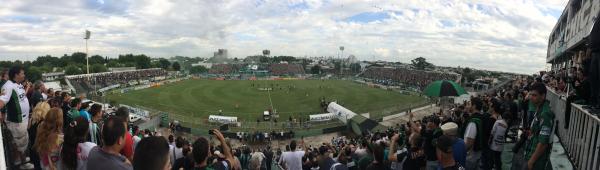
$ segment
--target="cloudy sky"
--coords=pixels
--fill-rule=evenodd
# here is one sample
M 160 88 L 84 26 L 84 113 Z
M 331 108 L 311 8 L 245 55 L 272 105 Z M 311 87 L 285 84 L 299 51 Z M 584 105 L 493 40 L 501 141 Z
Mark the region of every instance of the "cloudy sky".
M 89 43 L 90 53 L 113 57 L 125 53 L 144 54 L 154 57 L 170 57 L 176 55 L 210 57 L 217 48 L 227 48 L 232 58 L 260 54 L 263 49 L 270 49 L 272 55 L 315 56 L 339 56 L 338 46 L 345 46 L 344 55 L 352 54 L 363 60 L 382 60 L 408 62 L 413 58 L 423 56 L 436 65 L 470 67 L 493 70 L 528 73 L 544 69 L 548 35 L 568 0 L 323 0 L 112 0 L 87 0 L 83 1 L 69 0 L 0 0 L 0 60 L 30 60 L 37 56 L 48 54 L 57 56 L 85 50 L 85 42 L 82 38 L 85 28 L 93 32 Z

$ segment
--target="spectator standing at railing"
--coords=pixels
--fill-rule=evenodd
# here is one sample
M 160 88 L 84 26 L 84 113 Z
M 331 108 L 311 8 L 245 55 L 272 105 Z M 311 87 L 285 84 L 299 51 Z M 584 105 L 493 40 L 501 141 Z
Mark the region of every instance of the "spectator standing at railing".
M 530 126 L 530 130 L 526 132 L 527 136 L 527 144 L 525 147 L 525 160 L 527 160 L 527 169 L 544 169 L 548 167 L 550 153 L 552 141 L 551 137 L 554 120 L 554 113 L 550 109 L 549 103 L 545 98 L 547 91 L 546 86 L 541 83 L 536 83 L 532 85 L 529 93 L 530 101 L 529 113 L 533 115 Z
M 28 128 L 30 108 L 29 101 L 26 97 L 25 91 L 30 87 L 30 83 L 25 83 L 25 72 L 23 67 L 19 66 L 15 66 L 10 69 L 8 74 L 9 80 L 5 82 L 1 88 L 0 101 L 0 108 L 6 107 L 6 124 L 14 139 L 14 143 L 16 151 L 14 151 L 16 160 L 13 164 L 17 165 L 26 162 L 25 152 L 29 143 L 27 128 Z M 33 164 L 27 163 L 20 166 L 24 169 L 29 169 L 33 168 Z

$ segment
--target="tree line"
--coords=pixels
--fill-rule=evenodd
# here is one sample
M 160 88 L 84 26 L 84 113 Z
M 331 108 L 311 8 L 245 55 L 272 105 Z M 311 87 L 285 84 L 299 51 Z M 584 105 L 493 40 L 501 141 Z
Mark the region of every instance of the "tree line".
M 38 57 L 32 61 L 23 61 L 19 60 L 13 61 L 0 61 L 0 68 L 9 68 L 15 65 L 22 65 L 26 70 L 28 80 L 33 82 L 42 79 L 42 73 L 57 72 L 65 72 L 66 75 L 74 75 L 87 73 L 86 62 L 86 54 L 81 52 L 75 52 L 70 55 L 66 54 L 59 57 L 48 55 Z M 97 55 L 90 56 L 89 59 L 90 73 L 108 72 L 108 68 L 115 67 L 135 67 L 136 69 L 159 68 L 178 71 L 183 68 L 179 62 L 171 62 L 167 59 L 163 58 L 155 58 L 153 59 L 143 54 L 122 54 L 115 58 L 110 58 Z

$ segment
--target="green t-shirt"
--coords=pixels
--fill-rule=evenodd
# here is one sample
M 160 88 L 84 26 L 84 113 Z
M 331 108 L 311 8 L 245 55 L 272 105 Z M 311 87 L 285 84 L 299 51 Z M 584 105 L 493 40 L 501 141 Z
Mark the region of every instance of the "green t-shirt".
M 530 134 L 528 142 L 525 149 L 525 156 L 526 160 L 529 160 L 535 151 L 538 144 L 551 144 L 552 140 L 551 138 L 554 118 L 554 113 L 550 109 L 549 102 L 546 100 L 542 106 L 541 110 L 538 111 L 536 107 L 530 101 L 528 112 L 534 115 L 533 119 L 530 126 Z M 533 169 L 543 169 L 549 158 L 550 153 L 552 146 L 550 145 L 546 149 L 536 162 Z

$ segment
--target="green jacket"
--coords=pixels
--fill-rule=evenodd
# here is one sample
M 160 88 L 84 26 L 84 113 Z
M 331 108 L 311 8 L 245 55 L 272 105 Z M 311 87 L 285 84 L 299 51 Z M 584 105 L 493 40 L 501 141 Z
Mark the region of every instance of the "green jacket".
M 540 110 L 538 111 L 535 105 L 530 102 L 528 111 L 533 117 L 530 127 L 530 133 L 525 149 L 525 156 L 526 160 L 529 160 L 535 151 L 538 144 L 550 144 L 543 153 L 538 159 L 535 164 L 533 169 L 544 169 L 544 167 L 549 160 L 550 153 L 552 148 L 551 144 L 552 140 L 551 138 L 554 118 L 555 116 L 551 109 L 548 101 L 545 101 Z

